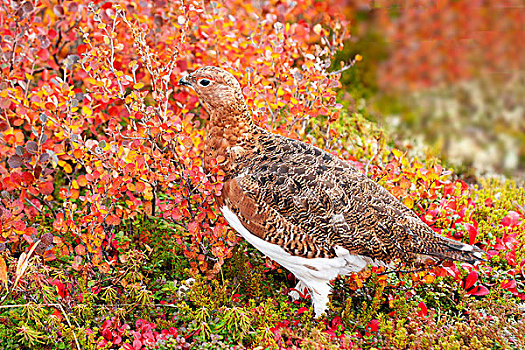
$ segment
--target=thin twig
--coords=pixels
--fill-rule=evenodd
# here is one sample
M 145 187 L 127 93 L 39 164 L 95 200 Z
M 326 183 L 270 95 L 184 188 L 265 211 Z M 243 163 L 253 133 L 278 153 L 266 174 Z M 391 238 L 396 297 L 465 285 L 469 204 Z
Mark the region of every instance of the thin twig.
M 402 270 L 398 269 L 390 271 L 388 271 L 376 274 L 379 276 L 386 275 L 394 273 L 411 273 L 420 272 L 428 270 L 431 266 L 433 267 L 438 266 L 444 261 L 447 259 L 442 259 L 435 264 L 430 266 L 426 265 L 422 268 L 413 270 Z
M 25 202 L 33 207 L 40 213 L 42 213 L 42 209 L 39 208 L 27 198 L 25 198 Z
M 351 68 L 355 65 L 356 61 L 354 58 L 349 64 L 340 69 L 336 71 L 331 72 L 328 74 L 332 75 L 335 75 L 343 72 Z
M 378 148 L 374 153 L 372 157 L 370 158 L 365 167 L 365 174 L 368 174 L 369 169 L 369 165 L 370 166 L 372 161 L 373 161 L 378 154 L 379 150 L 379 146 Z
M 73 329 L 72 325 L 67 315 L 67 314 L 63 308 L 61 304 L 58 304 L 58 306 L 61 310 L 68 324 L 72 331 L 75 342 L 78 350 L 81 350 L 81 348 L 77 338 L 74 330 Z
M 0 309 L 15 308 L 19 308 L 26 307 L 30 305 L 32 306 L 47 307 L 51 306 L 54 307 L 61 307 L 61 304 L 57 303 L 43 303 L 39 304 L 33 303 L 26 304 L 3 305 L 0 305 Z M 116 306 L 122 307 L 135 306 L 143 305 L 140 303 L 132 303 L 128 304 L 118 304 L 88 305 L 94 308 L 99 307 L 103 307 L 112 308 Z M 170 307 L 175 308 L 179 306 L 172 304 L 155 304 L 151 305 L 147 304 L 150 306 L 159 307 Z M 89 304 L 76 304 L 76 306 L 87 305 Z

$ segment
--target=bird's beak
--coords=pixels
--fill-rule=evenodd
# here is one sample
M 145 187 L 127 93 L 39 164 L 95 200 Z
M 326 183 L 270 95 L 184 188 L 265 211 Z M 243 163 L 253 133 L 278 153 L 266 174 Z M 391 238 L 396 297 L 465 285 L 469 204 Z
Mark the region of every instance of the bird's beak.
M 179 85 L 183 85 L 192 87 L 192 84 L 186 79 L 188 76 L 188 75 L 184 77 L 182 77 L 179 81 Z

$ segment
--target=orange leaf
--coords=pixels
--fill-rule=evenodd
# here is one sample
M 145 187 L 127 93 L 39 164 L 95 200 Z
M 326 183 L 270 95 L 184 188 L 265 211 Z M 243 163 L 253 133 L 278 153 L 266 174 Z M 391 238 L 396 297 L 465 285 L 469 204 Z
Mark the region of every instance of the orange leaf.
M 75 251 L 78 255 L 83 256 L 86 254 L 86 250 L 84 245 L 80 244 L 79 244 L 75 247 Z
M 144 191 L 146 187 L 144 183 L 142 182 L 138 182 L 134 185 L 136 186 L 136 191 L 140 193 Z
M 405 178 L 401 178 L 399 182 L 399 186 L 403 189 L 409 189 L 411 185 L 410 181 Z
M 2 256 L 0 256 L 0 282 L 1 280 L 4 284 L 7 291 L 8 288 L 8 283 L 7 268 L 6 263 Z
M 144 207 L 144 208 L 146 215 L 151 216 L 152 214 L 152 205 L 151 201 L 147 201 L 143 203 Z
M 73 152 L 74 157 L 76 157 L 78 159 L 82 157 L 83 153 L 84 152 L 80 149 L 75 149 Z
M 119 217 L 115 215 L 109 215 L 106 219 L 106 223 L 110 225 L 119 225 L 121 221 Z
M 432 283 L 435 281 L 435 276 L 433 275 L 427 274 L 424 278 L 425 283 L 431 284 Z
M 104 273 L 108 273 L 110 270 L 111 269 L 109 264 L 107 262 L 103 262 L 98 266 L 100 271 Z
M 84 175 L 80 175 L 77 179 L 78 185 L 82 187 L 86 186 L 88 183 L 88 182 L 85 176 Z

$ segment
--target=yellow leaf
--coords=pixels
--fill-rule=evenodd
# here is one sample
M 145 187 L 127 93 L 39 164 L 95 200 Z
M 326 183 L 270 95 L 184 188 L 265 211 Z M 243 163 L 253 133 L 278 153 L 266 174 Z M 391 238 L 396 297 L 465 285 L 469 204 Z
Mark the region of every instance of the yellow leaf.
M 88 115 L 86 116 L 90 116 L 92 115 L 92 111 L 88 106 L 84 105 L 83 107 L 82 105 L 82 110 L 83 114 Z
M 8 283 L 7 268 L 6 263 L 2 256 L 0 256 L 0 281 L 2 281 L 3 282 L 6 289 L 7 291 L 8 289 Z
M 408 197 L 406 198 L 405 198 L 404 202 L 405 206 L 409 208 L 410 209 L 412 209 L 414 206 L 414 200 L 412 198 Z
M 65 163 L 65 165 L 63 167 L 64 171 L 68 174 L 70 174 L 74 171 L 73 170 L 70 164 L 69 163 Z
M 153 199 L 153 193 L 151 185 L 148 184 L 147 183 L 143 194 L 144 198 L 144 199 L 149 201 Z
M 355 61 L 359 62 L 360 61 L 364 58 L 360 55 L 358 54 L 356 55 L 355 56 Z
M 135 84 L 134 84 L 133 88 L 136 89 L 142 89 L 140 88 L 144 87 L 144 83 L 140 82 Z
M 397 149 L 392 149 L 392 151 L 393 155 L 397 158 L 400 158 L 402 156 L 402 152 Z

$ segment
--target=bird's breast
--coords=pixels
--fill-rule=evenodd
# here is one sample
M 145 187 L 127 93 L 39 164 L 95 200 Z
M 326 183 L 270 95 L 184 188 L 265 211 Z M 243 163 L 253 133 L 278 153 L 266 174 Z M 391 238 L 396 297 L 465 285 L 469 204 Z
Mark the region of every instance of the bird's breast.
M 248 160 L 252 158 L 252 154 L 257 151 L 257 149 L 254 135 L 240 134 L 229 128 L 216 127 L 209 129 L 207 137 L 205 141 L 205 169 L 209 170 L 218 162 L 222 170 L 226 172 L 227 177 L 233 176 L 241 171 L 246 165 Z

